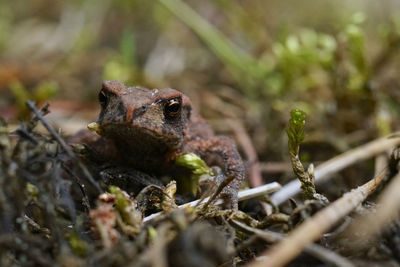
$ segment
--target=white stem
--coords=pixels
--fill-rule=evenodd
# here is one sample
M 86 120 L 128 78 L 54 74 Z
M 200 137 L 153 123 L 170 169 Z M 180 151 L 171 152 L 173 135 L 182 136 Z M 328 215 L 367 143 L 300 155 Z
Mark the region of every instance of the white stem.
M 336 173 L 345 168 L 359 161 L 373 157 L 395 147 L 400 144 L 400 138 L 395 135 L 397 134 L 392 134 L 392 135 L 372 141 L 368 143 L 348 151 L 333 158 L 323 163 L 316 167 L 314 172 L 315 178 L 315 182 L 318 183 L 325 180 L 330 177 L 331 174 Z M 277 206 L 284 202 L 295 195 L 300 192 L 300 182 L 296 179 L 287 184 L 280 190 L 272 195 L 271 198 L 272 203 Z
M 281 185 L 280 184 L 276 182 L 272 182 L 272 183 L 267 184 L 257 187 L 254 188 L 241 191 L 238 194 L 238 201 L 242 201 L 253 198 L 268 194 L 280 189 Z M 196 200 L 191 202 L 178 206 L 179 209 L 183 209 L 188 207 L 192 207 L 196 206 L 199 202 L 201 200 Z M 159 212 L 148 216 L 143 219 L 143 222 L 148 222 L 162 214 L 164 212 Z M 214 204 L 216 205 L 220 205 L 224 202 L 221 200 L 216 200 Z M 202 202 L 207 202 L 209 198 L 208 196 L 207 198 L 203 199 Z

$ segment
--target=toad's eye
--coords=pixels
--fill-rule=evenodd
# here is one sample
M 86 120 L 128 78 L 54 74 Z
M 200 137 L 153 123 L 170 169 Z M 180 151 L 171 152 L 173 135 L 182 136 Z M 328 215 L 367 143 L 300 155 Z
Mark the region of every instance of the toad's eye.
M 165 106 L 165 110 L 164 111 L 166 116 L 170 118 L 174 118 L 174 117 L 178 116 L 181 110 L 181 99 L 179 98 L 169 99 Z
M 103 90 L 101 90 L 98 96 L 98 99 L 101 106 L 104 107 L 107 105 L 108 99 L 108 98 L 105 91 Z

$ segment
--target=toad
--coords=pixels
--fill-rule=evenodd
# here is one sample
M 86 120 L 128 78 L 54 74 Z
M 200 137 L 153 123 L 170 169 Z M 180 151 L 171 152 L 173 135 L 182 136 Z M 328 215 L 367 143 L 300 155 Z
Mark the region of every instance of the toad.
M 219 166 L 227 177 L 235 176 L 231 183 L 224 188 L 220 197 L 228 199 L 228 207 L 237 209 L 237 193 L 244 177 L 244 165 L 233 140 L 225 136 L 217 136 L 201 116 L 194 110 L 188 97 L 179 91 L 169 88 L 152 90 L 141 87 L 128 87 L 118 81 L 105 81 L 98 96 L 101 108 L 97 121 L 88 125 L 89 129 L 98 133 L 101 137 L 96 141 L 97 151 L 106 161 L 121 164 L 145 172 L 158 175 L 167 175 L 176 171 L 175 160 L 178 156 L 189 153 L 194 153 L 200 157 L 210 166 Z

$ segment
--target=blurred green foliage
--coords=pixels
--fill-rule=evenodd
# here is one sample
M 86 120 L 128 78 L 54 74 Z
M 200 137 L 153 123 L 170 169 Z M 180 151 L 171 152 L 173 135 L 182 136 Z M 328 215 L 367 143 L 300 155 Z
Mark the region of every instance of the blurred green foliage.
M 133 34 L 129 31 L 125 31 L 121 38 L 120 43 L 119 55 L 115 58 L 107 62 L 104 67 L 103 72 L 103 80 L 118 80 L 128 84 L 137 84 L 139 83 L 137 70 L 136 59 L 135 39 Z
M 0 105 L 10 104 L 10 99 L 14 99 L 20 116 L 24 116 L 26 99 L 36 97 L 42 101 L 54 95 L 44 93 L 45 97 L 36 96 L 36 90 L 45 81 L 55 81 L 59 88 L 57 97 L 81 101 L 95 101 L 102 79 L 118 79 L 130 85 L 140 85 L 154 88 L 173 87 L 195 96 L 201 96 L 196 90 L 205 90 L 217 97 L 222 95 L 220 105 L 210 105 L 200 97 L 194 101 L 207 114 L 227 114 L 243 121 L 260 152 L 270 148 L 276 151 L 284 142 L 284 126 L 292 109 L 299 108 L 310 114 L 308 126 L 310 135 L 346 135 L 361 130 L 366 132 L 366 138 L 392 131 L 398 127 L 397 118 L 400 114 L 399 77 L 396 71 L 400 66 L 398 51 L 400 46 L 400 19 L 396 8 L 398 4 L 386 1 L 378 3 L 371 1 L 348 1 L 323 2 L 312 0 L 306 3 L 295 1 L 246 1 L 208 0 L 204 1 L 162 0 L 155 1 L 103 0 L 55 1 L 35 0 L 25 4 L 21 0 L 0 5 L 0 88 L 8 89 Z M 242 105 L 234 108 L 227 95 L 236 97 Z M 273 154 L 265 151 L 265 156 Z
M 75 255 L 83 257 L 84 256 L 88 253 L 88 245 L 86 242 L 79 238 L 79 237 L 76 233 L 72 233 L 69 237 L 68 239 L 70 247 L 71 247 L 73 252 Z
M 29 100 L 35 101 L 39 104 L 41 104 L 53 97 L 58 92 L 59 88 L 57 83 L 53 81 L 44 81 L 38 84 L 31 92 L 26 89 L 22 83 L 18 81 L 14 81 L 14 82 L 10 84 L 10 89 L 14 96 L 17 109 L 17 113 L 19 118 L 26 118 L 30 112 L 28 108 L 25 103 Z

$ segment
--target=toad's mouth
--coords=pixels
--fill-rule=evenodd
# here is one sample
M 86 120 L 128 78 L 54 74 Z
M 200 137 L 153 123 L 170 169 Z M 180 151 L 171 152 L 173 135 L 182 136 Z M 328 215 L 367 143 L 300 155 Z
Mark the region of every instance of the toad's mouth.
M 100 135 L 111 138 L 116 139 L 114 140 L 121 139 L 148 139 L 161 140 L 163 135 L 156 130 L 152 130 L 147 128 L 139 127 L 129 124 L 108 123 L 106 124 L 101 124 L 100 129 Z
M 105 123 L 101 124 L 97 123 L 92 123 L 88 125 L 89 130 L 96 131 L 100 135 L 106 138 L 112 139 L 116 143 L 140 150 L 145 148 L 147 149 L 151 147 L 158 148 L 161 150 L 166 149 L 174 149 L 180 146 L 180 139 L 176 136 L 162 131 L 155 128 L 154 130 L 129 124 L 111 123 Z

